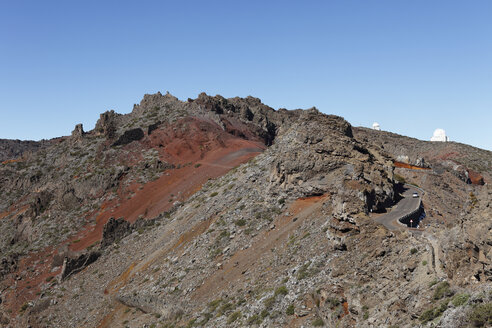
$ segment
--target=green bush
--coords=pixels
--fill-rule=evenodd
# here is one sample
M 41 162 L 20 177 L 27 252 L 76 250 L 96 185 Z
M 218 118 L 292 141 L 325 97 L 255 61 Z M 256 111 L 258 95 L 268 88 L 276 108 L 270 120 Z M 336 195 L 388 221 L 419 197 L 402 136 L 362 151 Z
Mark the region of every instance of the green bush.
M 25 303 L 21 306 L 20 311 L 22 313 L 26 311 L 29 305 L 27 302 Z
M 435 285 L 440 281 L 436 279 L 435 279 L 429 283 L 429 287 L 431 287 Z
M 309 271 L 308 269 L 311 263 L 309 262 L 305 264 L 299 269 L 299 270 L 297 274 L 297 279 L 300 280 L 304 279 L 304 278 L 308 277 L 309 273 Z
M 444 282 L 439 283 L 436 288 L 434 292 L 433 298 L 436 300 L 442 299 L 442 298 L 450 296 L 454 295 L 453 294 L 453 292 L 451 291 L 449 283 L 446 281 L 442 281 Z
M 236 225 L 241 227 L 246 225 L 246 220 L 244 219 L 238 219 L 240 220 L 236 220 L 235 223 Z
M 259 315 L 256 314 L 248 318 L 247 323 L 248 325 L 252 325 L 257 324 L 257 325 L 261 324 L 262 320 Z
M 230 324 L 234 322 L 238 319 L 241 318 L 242 315 L 240 311 L 237 311 L 233 313 L 228 317 L 228 324 Z
M 222 299 L 217 299 L 215 300 L 210 302 L 208 305 L 209 308 L 212 312 L 216 310 L 216 309 L 220 304 L 222 301 Z
M 451 301 L 454 306 L 457 307 L 464 305 L 468 300 L 470 296 L 469 294 L 458 294 L 453 297 L 452 301 Z
M 441 315 L 446 311 L 447 307 L 447 302 L 442 302 L 440 306 L 436 307 L 430 309 L 425 311 L 419 318 L 422 323 L 426 323 L 433 320 Z
M 312 321 L 312 325 L 315 327 L 321 327 L 325 325 L 324 321 L 320 318 L 319 317 L 317 318 Z
M 492 324 L 492 303 L 488 302 L 490 303 L 479 304 L 481 305 L 476 305 L 472 310 L 469 316 L 470 321 L 475 325 L 475 326 L 480 327 L 490 324 Z
M 279 295 L 283 295 L 284 296 L 288 294 L 288 288 L 287 290 L 286 286 L 282 286 L 278 287 L 275 291 L 275 297 Z
M 405 178 L 403 176 L 396 174 L 394 174 L 394 179 L 398 182 L 402 184 L 405 184 L 406 182 Z
M 228 312 L 233 310 L 234 308 L 233 304 L 232 304 L 228 302 L 228 303 L 223 304 L 220 308 L 218 313 L 221 315 L 226 314 Z
M 264 305 L 266 309 L 270 309 L 274 305 L 275 301 L 275 296 L 272 296 L 268 298 L 264 301 Z
M 410 251 L 410 252 L 412 255 L 417 253 L 418 250 L 416 248 L 412 248 Z
M 293 304 L 292 304 L 288 306 L 286 310 L 286 314 L 289 315 L 294 315 L 295 311 L 295 308 Z

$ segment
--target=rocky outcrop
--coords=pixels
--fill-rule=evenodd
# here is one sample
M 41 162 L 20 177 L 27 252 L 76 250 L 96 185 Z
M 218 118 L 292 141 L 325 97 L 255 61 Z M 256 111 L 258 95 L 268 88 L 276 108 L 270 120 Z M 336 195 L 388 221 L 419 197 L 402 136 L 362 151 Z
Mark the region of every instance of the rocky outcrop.
M 18 261 L 19 259 L 19 254 L 11 254 L 7 256 L 0 259 L 0 281 L 6 275 L 16 270 Z
M 161 122 L 157 122 L 155 123 L 154 123 L 148 126 L 147 132 L 147 136 L 148 135 L 150 136 L 152 132 L 158 128 L 161 124 Z
M 36 217 L 42 213 L 48 208 L 51 201 L 52 201 L 53 197 L 52 193 L 48 191 L 42 191 L 40 192 L 35 194 L 32 201 L 30 205 L 30 213 L 32 217 Z
M 146 220 L 141 217 L 136 220 L 133 224 L 131 224 L 123 218 L 114 219 L 112 216 L 108 221 L 103 228 L 103 232 L 102 239 L 100 245 L 100 249 L 103 249 L 115 243 L 117 243 L 122 239 L 132 233 L 132 232 L 145 227 L 154 225 L 155 221 L 159 219 L 159 217 L 154 219 Z
M 99 119 L 96 123 L 94 130 L 96 134 L 105 136 L 106 138 L 110 139 L 114 137 L 117 129 L 117 120 L 121 115 L 114 112 L 114 109 L 101 114 Z
M 62 267 L 62 271 L 60 276 L 61 280 L 65 279 L 71 275 L 75 274 L 79 272 L 89 265 L 93 263 L 100 257 L 101 253 L 95 251 L 84 253 L 76 257 L 72 258 L 66 257 Z
M 116 219 L 110 218 L 106 224 L 104 225 L 101 243 L 99 247 L 104 248 L 120 240 L 129 234 L 132 230 L 131 224 L 127 221 L 122 218 Z
M 352 138 L 351 126 L 340 117 L 323 115 L 315 110 L 310 110 L 302 115 L 296 123 L 286 132 L 277 138 L 277 143 L 271 148 L 278 151 L 271 173 L 272 188 L 281 188 L 287 191 L 295 191 L 300 196 L 308 196 L 319 195 L 339 189 L 337 204 L 344 204 L 344 211 L 347 212 L 349 205 L 355 202 L 361 202 L 365 204 L 366 210 L 380 210 L 392 204 L 394 197 L 392 178 L 392 171 L 390 162 L 380 162 L 371 155 L 368 150 Z M 280 149 L 290 149 L 284 152 Z
M 77 124 L 71 134 L 72 138 L 76 140 L 80 140 L 85 134 L 83 127 L 83 124 Z
M 118 140 L 111 146 L 119 146 L 128 144 L 134 141 L 136 141 L 140 140 L 144 137 L 144 133 L 142 129 L 140 128 L 136 128 L 129 130 L 125 131 L 123 135 L 118 138 Z

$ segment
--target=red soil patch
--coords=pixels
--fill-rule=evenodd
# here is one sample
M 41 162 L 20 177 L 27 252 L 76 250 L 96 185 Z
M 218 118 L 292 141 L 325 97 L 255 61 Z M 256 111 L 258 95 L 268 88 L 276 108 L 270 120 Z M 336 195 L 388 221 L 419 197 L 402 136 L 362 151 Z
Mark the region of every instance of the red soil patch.
M 11 163 L 19 162 L 23 160 L 21 159 L 8 159 L 10 160 L 6 160 L 2 162 L 0 163 L 4 165 Z
M 127 314 L 128 313 L 124 311 L 129 308 L 120 303 L 116 303 L 115 308 L 108 314 L 104 317 L 97 327 L 98 328 L 104 328 L 111 327 L 113 323 L 114 318 L 116 317 L 120 319 L 124 319 L 124 318 Z
M 12 215 L 12 211 L 4 211 L 6 212 L 1 212 L 0 215 L 0 219 L 2 219 L 10 215 L 11 213 Z
M 344 311 L 344 313 L 342 317 L 349 314 L 348 306 L 348 302 L 346 301 L 342 304 Z
M 150 218 L 170 209 L 175 201 L 184 201 L 201 187 L 208 179 L 218 177 L 226 173 L 232 168 L 245 162 L 263 151 L 266 147 L 261 140 L 247 132 L 239 133 L 241 126 L 235 126 L 237 135 L 231 135 L 214 122 L 192 118 L 186 118 L 173 124 L 157 130 L 140 142 L 134 142 L 124 147 L 128 150 L 136 150 L 120 161 L 129 165 L 137 164 L 141 157 L 141 147 L 158 149 L 161 160 L 182 166 L 178 169 L 168 170 L 158 179 L 145 185 L 140 189 L 138 184 L 133 183 L 129 189 L 135 193 L 132 198 L 127 199 L 128 190 L 118 190 L 119 199 L 114 199 L 103 204 L 96 219 L 96 224 L 87 225 L 82 231 L 61 244 L 70 244 L 69 248 L 74 251 L 80 251 L 100 241 L 104 225 L 110 217 L 123 217 L 132 223 L 141 215 Z M 59 275 L 61 268 L 51 273 L 52 258 L 56 254 L 55 247 L 49 247 L 40 252 L 30 254 L 19 261 L 18 268 L 14 274 L 10 274 L 2 283 L 14 287 L 5 291 L 2 296 L 6 308 L 10 309 L 12 318 L 16 315 L 24 303 L 36 299 L 42 284 L 48 283 L 45 279 Z M 125 284 L 133 269 L 133 264 L 127 271 L 108 287 L 109 290 Z M 198 234 L 203 233 L 203 227 L 197 227 L 178 241 L 176 248 Z M 15 209 L 0 214 L 0 218 L 10 215 Z M 88 213 L 87 218 L 93 217 L 98 212 Z M 14 279 L 21 276 L 20 280 Z
M 449 152 L 447 153 L 442 154 L 438 156 L 437 155 L 437 159 L 444 160 L 448 160 L 454 158 L 458 158 L 462 156 L 457 152 Z
M 54 277 L 61 272 L 61 266 L 55 271 L 51 273 L 52 265 L 51 258 L 55 253 L 52 247 L 48 247 L 40 252 L 30 254 L 19 261 L 17 270 L 1 283 L 3 283 L 14 288 L 5 290 L 2 297 L 6 308 L 12 310 L 11 315 L 13 318 L 20 309 L 22 305 L 37 298 L 43 284 L 48 284 L 49 277 Z
M 29 207 L 29 205 L 25 205 L 17 209 L 15 206 L 11 206 L 9 210 L 0 213 L 0 219 L 2 219 L 13 214 L 15 215 L 19 215 L 25 212 Z
M 134 261 L 128 268 L 125 272 L 124 272 L 118 277 L 112 281 L 104 291 L 104 294 L 108 294 L 110 293 L 112 294 L 116 292 L 127 283 L 128 280 L 131 276 L 131 274 L 136 265 Z
M 409 164 L 396 161 L 394 163 L 395 168 L 396 167 L 409 169 L 418 170 L 430 170 L 430 168 L 426 168 L 412 165 Z
M 261 152 L 266 148 L 259 140 L 247 140 L 225 133 L 216 123 L 193 118 L 187 118 L 160 130 L 156 130 L 147 138 L 142 141 L 141 145 L 159 149 L 161 159 L 180 168 L 167 170 L 159 179 L 145 184 L 141 190 L 134 185 L 129 188 L 136 193 L 128 200 L 124 192 L 120 191 L 121 199 L 118 203 L 114 201 L 105 204 L 107 210 L 102 211 L 96 219 L 96 226 L 91 225 L 71 239 L 81 241 L 70 245 L 70 249 L 76 251 L 84 249 L 100 240 L 104 225 L 110 217 L 122 217 L 132 223 L 141 215 L 150 218 L 154 217 L 170 209 L 176 201 L 183 202 L 199 189 L 208 179 L 222 176 L 234 167 L 247 161 Z
M 483 185 L 485 184 L 484 177 L 478 173 L 472 170 L 468 169 L 468 175 L 470 180 L 472 184 L 477 185 Z

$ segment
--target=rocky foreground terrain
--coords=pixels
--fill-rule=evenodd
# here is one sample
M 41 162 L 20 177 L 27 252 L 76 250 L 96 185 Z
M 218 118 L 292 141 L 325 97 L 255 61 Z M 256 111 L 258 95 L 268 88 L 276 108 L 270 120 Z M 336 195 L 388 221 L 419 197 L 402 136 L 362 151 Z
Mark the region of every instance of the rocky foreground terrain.
M 102 113 L 94 129 L 87 132 L 78 124 L 71 135 L 32 145 L 2 141 L 0 216 L 0 327 L 421 327 L 489 327 L 492 323 L 492 191 L 491 187 L 492 153 L 457 143 L 429 143 L 385 132 L 352 127 L 343 118 L 322 114 L 315 108 L 304 110 L 273 110 L 254 97 L 225 99 L 204 94 L 184 102 L 169 94 L 148 95 L 125 116 L 111 111 Z M 374 220 L 397 206 L 401 191 L 410 183 L 424 190 L 422 200 L 426 216 L 418 228 L 389 230 Z

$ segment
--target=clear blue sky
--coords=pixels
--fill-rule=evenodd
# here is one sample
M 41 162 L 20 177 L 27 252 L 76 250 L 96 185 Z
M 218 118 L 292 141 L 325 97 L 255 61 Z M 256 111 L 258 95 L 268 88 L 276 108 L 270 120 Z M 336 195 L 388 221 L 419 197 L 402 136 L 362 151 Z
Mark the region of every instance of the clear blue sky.
M 356 126 L 371 126 L 375 120 L 386 130 L 428 140 L 435 128 L 444 128 L 452 140 L 492 150 L 492 1 L 419 1 L 365 1 L 101 1 L 40 1 L 0 0 L 0 138 L 38 139 L 70 134 L 75 124 L 83 123 L 86 130 L 92 129 L 100 113 L 112 108 L 121 113 L 128 113 L 145 93 L 169 92 L 181 99 L 194 98 L 202 91 L 227 97 L 253 95 L 272 107 L 303 108 L 315 106 L 324 112 L 340 115 Z

